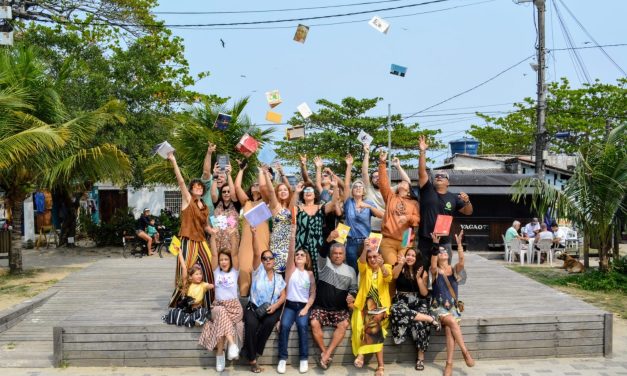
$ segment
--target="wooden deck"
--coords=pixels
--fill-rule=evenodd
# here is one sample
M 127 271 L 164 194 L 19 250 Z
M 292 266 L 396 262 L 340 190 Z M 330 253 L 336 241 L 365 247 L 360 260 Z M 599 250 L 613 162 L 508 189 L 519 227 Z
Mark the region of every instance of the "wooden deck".
M 173 284 L 174 257 L 135 259 L 106 259 L 68 277 L 55 286 L 58 292 L 21 322 L 0 334 L 0 367 L 44 367 L 64 365 L 81 366 L 166 366 L 214 365 L 214 356 L 197 345 L 200 328 L 189 329 L 165 325 L 161 321 Z M 460 288 L 460 295 L 467 305 L 462 322 L 464 337 L 475 359 L 500 359 L 554 357 L 601 356 L 611 354 L 612 328 L 612 315 L 583 302 L 524 277 L 503 267 L 500 263 L 469 254 L 467 260 L 468 283 Z M 385 351 L 386 362 L 415 360 L 413 344 L 394 346 L 388 336 Z M 444 337 L 439 333 L 432 337 L 426 360 L 445 358 Z M 272 334 L 260 363 L 276 364 L 278 355 L 276 334 Z M 353 362 L 349 334 L 334 356 L 334 362 Z M 297 335 L 294 330 L 290 337 L 290 361 L 297 362 Z M 318 351 L 310 339 L 310 360 L 312 364 Z M 331 336 L 330 328 L 324 335 Z

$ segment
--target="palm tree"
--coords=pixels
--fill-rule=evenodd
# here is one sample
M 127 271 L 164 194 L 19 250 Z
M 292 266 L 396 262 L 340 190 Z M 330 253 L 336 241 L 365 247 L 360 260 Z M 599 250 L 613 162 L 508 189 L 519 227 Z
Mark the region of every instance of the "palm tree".
M 525 199 L 526 192 L 531 188 L 532 196 L 532 208 L 544 214 L 550 207 L 559 218 L 567 218 L 584 231 L 586 247 L 591 236 L 599 242 L 599 263 L 601 271 L 609 271 L 609 252 L 612 246 L 612 240 L 615 229 L 619 224 L 619 219 L 627 213 L 625 194 L 627 190 L 627 138 L 625 133 L 627 125 L 622 124 L 611 131 L 604 142 L 583 145 L 578 152 L 578 162 L 572 176 L 561 191 L 536 178 L 527 178 L 520 180 L 513 185 L 517 192 L 512 199 L 517 202 Z
M 204 102 L 202 105 L 180 115 L 176 120 L 178 124 L 173 126 L 173 139 L 169 141 L 176 150 L 177 157 L 184 178 L 188 179 L 201 176 L 205 154 L 207 149 L 207 141 L 217 145 L 216 154 L 228 154 L 233 168 L 233 173 L 239 171 L 235 159 L 244 159 L 243 155 L 236 151 L 235 146 L 244 134 L 248 133 L 260 143 L 260 148 L 271 140 L 270 136 L 274 132 L 274 128 L 261 129 L 252 124 L 248 116 L 244 114 L 244 110 L 250 98 L 246 97 L 235 102 L 231 108 L 216 105 L 210 102 Z M 146 168 L 146 181 L 154 183 L 167 183 L 176 184 L 169 162 L 161 160 L 155 162 Z M 219 112 L 232 115 L 231 122 L 226 130 L 219 130 L 213 127 Z M 251 156 L 244 178 L 245 183 L 252 181 L 256 173 L 255 167 L 259 164 L 256 156 Z
M 122 182 L 130 176 L 130 164 L 126 155 L 114 145 L 100 143 L 96 138 L 97 131 L 107 124 L 113 122 L 123 122 L 123 109 L 119 101 L 112 101 L 94 111 L 73 115 L 67 112 L 46 73 L 46 68 L 36 57 L 35 51 L 30 48 L 19 48 L 0 52 L 0 131 L 0 189 L 4 190 L 15 216 L 19 215 L 22 202 L 29 193 L 38 188 L 44 188 L 68 193 L 83 189 L 88 182 L 103 181 Z

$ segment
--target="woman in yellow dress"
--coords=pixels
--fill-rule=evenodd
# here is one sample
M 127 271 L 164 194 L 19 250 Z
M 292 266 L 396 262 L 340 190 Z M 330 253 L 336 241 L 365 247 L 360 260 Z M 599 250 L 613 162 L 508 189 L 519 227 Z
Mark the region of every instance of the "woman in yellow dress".
M 377 245 L 380 240 L 375 238 L 368 238 L 364 243 L 364 248 L 358 261 L 359 279 L 359 290 L 355 300 L 351 322 L 352 332 L 352 346 L 353 352 L 356 357 L 354 363 L 355 367 L 362 368 L 364 364 L 364 354 L 376 353 L 378 365 L 374 376 L 384 376 L 383 342 L 387 334 L 388 322 L 388 315 L 391 304 L 389 292 L 389 284 L 392 280 L 392 266 L 384 263 L 383 258 L 377 249 Z

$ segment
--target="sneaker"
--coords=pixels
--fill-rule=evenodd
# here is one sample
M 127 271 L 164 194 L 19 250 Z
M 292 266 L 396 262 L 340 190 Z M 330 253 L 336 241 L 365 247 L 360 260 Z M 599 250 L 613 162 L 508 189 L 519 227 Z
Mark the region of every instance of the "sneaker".
M 285 374 L 286 370 L 286 360 L 279 360 L 279 362 L 277 368 L 277 372 L 280 374 Z
M 308 360 L 300 360 L 299 372 L 301 373 L 305 373 L 308 372 Z
M 237 345 L 233 343 L 228 346 L 227 355 L 227 359 L 229 360 L 233 360 L 239 358 L 239 353 L 240 351 Z
M 225 366 L 225 356 L 223 355 L 217 355 L 216 358 L 216 370 L 217 372 L 221 372 L 224 370 Z

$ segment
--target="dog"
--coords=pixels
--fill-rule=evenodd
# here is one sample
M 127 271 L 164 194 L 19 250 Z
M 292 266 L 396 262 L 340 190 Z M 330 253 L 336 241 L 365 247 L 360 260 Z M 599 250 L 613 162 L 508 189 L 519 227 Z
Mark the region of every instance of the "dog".
M 558 254 L 556 258 L 564 261 L 562 268 L 566 270 L 569 273 L 581 273 L 585 271 L 585 267 L 582 263 L 565 252 Z

